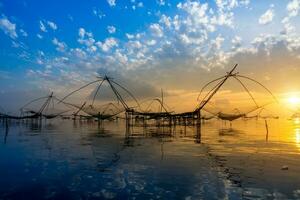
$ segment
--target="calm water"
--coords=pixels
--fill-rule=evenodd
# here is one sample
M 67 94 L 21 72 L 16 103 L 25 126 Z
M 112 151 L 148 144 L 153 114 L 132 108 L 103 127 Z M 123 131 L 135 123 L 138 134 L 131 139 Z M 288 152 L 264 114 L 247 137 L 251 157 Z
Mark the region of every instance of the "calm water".
M 171 130 L 167 127 L 161 128 L 135 128 L 126 134 L 124 122 L 106 122 L 100 126 L 96 123 L 74 123 L 70 121 L 56 120 L 45 123 L 41 126 L 30 124 L 21 124 L 11 123 L 7 132 L 5 124 L 0 125 L 0 191 L 0 199 L 257 199 L 300 199 L 300 121 L 278 120 L 268 120 L 269 133 L 266 137 L 265 121 L 261 120 L 235 121 L 231 127 L 215 119 L 202 125 L 201 142 L 195 139 L 196 129 L 189 127 L 177 127 Z

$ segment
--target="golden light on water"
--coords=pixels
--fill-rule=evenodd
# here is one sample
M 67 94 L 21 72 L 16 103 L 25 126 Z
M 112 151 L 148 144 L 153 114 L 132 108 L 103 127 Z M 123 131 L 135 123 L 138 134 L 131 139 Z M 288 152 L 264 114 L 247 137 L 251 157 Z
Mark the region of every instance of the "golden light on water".
M 300 118 L 294 118 L 293 120 L 295 125 L 299 125 L 300 123 Z
M 300 149 L 300 128 L 296 128 L 294 129 L 295 133 L 295 140 L 297 147 L 299 147 Z
M 293 121 L 294 126 L 295 142 L 297 147 L 300 148 L 300 118 L 296 117 L 298 118 L 294 118 Z

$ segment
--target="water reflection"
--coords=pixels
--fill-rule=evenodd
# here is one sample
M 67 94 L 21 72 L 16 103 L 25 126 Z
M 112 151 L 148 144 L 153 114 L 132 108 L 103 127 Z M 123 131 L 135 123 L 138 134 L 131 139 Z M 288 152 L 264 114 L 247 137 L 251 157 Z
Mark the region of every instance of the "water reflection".
M 294 118 L 292 119 L 295 125 L 299 125 L 300 123 L 300 118 Z
M 294 129 L 295 133 L 295 138 L 297 147 L 300 148 L 300 127 L 299 129 L 298 127 Z
M 8 143 L 7 142 L 7 139 L 9 131 L 9 127 L 8 120 L 6 120 L 5 125 L 5 129 L 4 140 L 4 144 Z
M 295 141 L 298 148 L 300 149 L 300 118 L 294 118 L 293 121 L 293 125 L 295 137 Z
M 229 136 L 236 137 L 243 132 L 240 132 L 242 131 L 236 129 L 230 128 L 221 128 L 223 129 L 219 129 L 219 135 L 222 136 Z
M 36 199 L 55 198 L 61 197 L 74 199 L 78 198 L 107 199 L 105 198 L 126 199 L 134 198 L 141 199 L 233 199 L 274 197 L 279 194 L 289 198 L 294 198 L 300 187 L 300 178 L 296 175 L 300 173 L 299 158 L 300 126 L 292 126 L 290 121 L 284 122 L 284 128 L 279 128 L 270 120 L 270 135 L 269 142 L 265 143 L 265 126 L 264 121 L 235 122 L 234 128 L 223 128 L 217 120 L 194 127 L 185 126 L 167 127 L 127 127 L 121 122 L 106 122 L 100 125 L 96 122 L 67 121 L 50 121 L 39 125 L 35 123 L 13 124 L 9 127 L 9 138 L 5 144 L 0 144 L 0 199 L 19 199 L 26 190 L 28 197 L 32 197 L 28 191 L 38 190 Z M 288 165 L 290 170 L 286 171 L 281 170 L 282 165 Z M 4 139 L 8 135 L 3 123 Z M 290 145 L 290 138 L 294 142 Z

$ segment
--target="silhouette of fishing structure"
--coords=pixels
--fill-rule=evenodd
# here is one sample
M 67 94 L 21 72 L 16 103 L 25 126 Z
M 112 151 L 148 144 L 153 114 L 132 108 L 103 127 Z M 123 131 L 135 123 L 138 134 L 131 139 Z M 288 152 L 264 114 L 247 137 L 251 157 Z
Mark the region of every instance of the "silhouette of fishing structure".
M 252 118 L 259 119 L 279 119 L 279 116 L 275 115 L 275 114 L 264 107 L 262 107 L 262 108 L 257 111 L 259 111 L 256 115 L 250 116 L 246 116 L 243 118 L 248 119 L 254 119 Z M 270 114 L 263 114 L 264 112 L 268 112 Z
M 164 99 L 163 90 L 161 93 L 161 98 L 154 98 L 150 103 L 146 109 L 142 109 L 140 104 L 131 92 L 125 87 L 113 79 L 105 75 L 104 77 L 99 76 L 96 80 L 92 81 L 73 91 L 61 99 L 59 99 L 53 95 L 53 93 L 45 97 L 41 97 L 33 100 L 26 104 L 21 109 L 21 116 L 18 117 L 0 114 L 0 116 L 7 118 L 24 119 L 35 119 L 42 118 L 51 119 L 60 116 L 65 116 L 64 114 L 71 110 L 52 113 L 48 113 L 47 110 L 52 106 L 62 103 L 69 107 L 71 106 L 74 111 L 72 115 L 74 120 L 78 116 L 81 118 L 91 118 L 99 121 L 108 120 L 115 118 L 124 111 L 126 123 L 126 128 L 133 126 L 166 126 L 171 128 L 177 125 L 190 126 L 196 126 L 197 131 L 201 130 L 201 121 L 208 120 L 216 117 L 223 120 L 232 121 L 246 116 L 250 112 L 263 108 L 265 106 L 259 106 L 252 94 L 243 82 L 243 80 L 250 80 L 266 90 L 277 102 L 276 99 L 269 89 L 257 81 L 249 77 L 241 75 L 237 72 L 236 73 L 237 63 L 232 69 L 223 76 L 213 80 L 203 86 L 197 98 L 198 104 L 194 110 L 187 112 L 177 113 L 173 111 L 165 104 Z M 234 79 L 240 84 L 251 98 L 255 105 L 254 109 L 244 113 L 226 113 L 222 112 L 214 113 L 208 110 L 204 107 L 207 105 L 228 79 Z M 86 102 L 79 106 L 71 103 L 67 103 L 66 99 L 85 88 L 91 85 L 97 85 L 91 102 L 88 106 Z M 95 106 L 95 102 L 96 98 L 104 84 L 112 91 L 117 102 L 104 104 L 99 107 Z M 29 107 L 32 103 L 43 100 L 45 101 L 38 110 L 30 109 Z M 150 107 L 154 102 L 158 103 L 161 108 L 157 111 L 153 111 Z M 198 101 L 206 88 L 212 85 L 212 88 L 204 96 L 201 101 Z M 212 114 L 211 116 L 202 115 L 202 110 Z M 134 106 L 129 106 L 129 101 L 134 102 Z M 131 99 L 125 99 L 122 93 Z M 83 111 L 86 115 L 78 114 Z
M 41 119 L 43 118 L 48 119 L 52 119 L 61 116 L 65 113 L 71 111 L 69 110 L 62 110 L 64 111 L 58 110 L 54 112 L 50 112 L 54 110 L 54 105 L 56 105 L 59 100 L 58 98 L 53 95 L 53 92 L 51 92 L 50 95 L 42 97 L 37 98 L 30 101 L 24 105 L 20 108 L 20 114 L 19 116 L 7 114 L 5 113 L 0 113 L 1 118 L 4 119 L 22 120 L 25 119 Z M 35 103 L 39 103 L 37 102 L 42 103 L 41 106 L 38 106 L 38 109 L 31 108 L 30 106 Z
M 199 101 L 200 96 L 207 87 L 214 84 L 211 90 L 209 90 L 199 103 L 197 107 L 192 111 L 188 112 L 176 113 L 167 108 L 164 102 L 163 95 L 163 91 L 161 99 L 157 98 L 152 100 L 151 105 L 154 101 L 160 103 L 161 110 L 157 112 L 152 111 L 147 109 L 146 110 L 142 110 L 138 101 L 129 90 L 109 77 L 108 76 L 100 77 L 96 80 L 89 83 L 70 93 L 60 101 L 63 101 L 70 96 L 75 93 L 85 88 L 90 85 L 98 83 L 99 84 L 93 97 L 91 107 L 92 108 L 96 97 L 102 86 L 104 82 L 107 82 L 110 88 L 113 92 L 117 100 L 123 107 L 125 114 L 125 118 L 128 126 L 134 125 L 138 125 L 143 124 L 143 126 L 153 125 L 157 126 L 196 125 L 201 125 L 201 119 L 208 120 L 214 117 L 214 116 L 224 120 L 232 121 L 246 116 L 247 114 L 263 107 L 264 106 L 259 106 L 255 99 L 250 91 L 243 82 L 242 79 L 246 79 L 251 81 L 257 84 L 263 88 L 277 101 L 276 99 L 269 89 L 257 81 L 247 76 L 241 75 L 237 72 L 233 72 L 237 69 L 237 63 L 227 74 L 223 76 L 213 80 L 207 83 L 201 90 L 198 96 L 197 100 Z M 203 110 L 208 111 L 203 108 L 210 102 L 210 101 L 214 95 L 218 92 L 223 85 L 229 78 L 235 79 L 244 89 L 251 98 L 254 103 L 256 107 L 248 112 L 244 113 L 226 113 L 220 112 L 216 113 L 208 112 L 213 114 L 213 116 L 207 117 L 201 116 L 201 111 Z M 119 90 L 123 90 L 136 102 L 136 106 L 130 107 L 121 94 Z M 89 112 L 90 115 L 100 120 L 109 118 L 115 115 L 113 114 L 105 115 L 99 112 L 97 113 L 93 113 Z M 82 110 L 87 109 L 87 107 L 83 106 Z M 152 120 L 156 123 L 151 123 Z
M 89 105 L 87 107 L 85 103 L 80 107 L 76 107 L 78 108 L 77 114 L 80 110 L 86 113 L 91 117 L 97 119 L 98 121 L 111 119 L 116 116 L 123 112 L 128 112 L 133 109 L 133 108 L 129 106 L 125 99 L 122 96 L 120 91 L 122 91 L 129 95 L 134 102 L 135 100 L 136 106 L 140 106 L 137 100 L 128 89 L 123 86 L 115 81 L 111 78 L 107 76 L 101 77 L 100 76 L 94 81 L 90 82 L 75 90 L 70 93 L 60 100 L 60 102 L 63 102 L 69 97 L 75 93 L 89 86 L 97 83 L 98 85 L 92 99 L 92 103 Z M 110 103 L 102 105 L 100 108 L 96 108 L 94 105 L 97 96 L 100 91 L 101 87 L 105 84 L 103 83 L 107 83 L 110 88 L 115 96 L 117 101 L 117 102 L 121 104 L 123 108 L 121 108 L 115 104 L 114 103 Z
M 61 100 L 59 101 L 64 103 L 64 104 L 72 106 L 75 110 L 72 115 L 71 114 L 73 120 L 75 120 L 79 117 L 80 120 L 85 119 L 89 120 L 90 119 L 107 120 L 111 120 L 116 118 L 116 116 L 125 111 L 117 105 L 113 103 L 109 102 L 111 103 L 104 104 L 98 107 L 95 106 L 91 104 L 90 105 L 86 105 L 86 102 L 85 102 L 80 106 L 73 104 Z M 71 117 L 68 115 L 63 116 L 64 119 L 68 119 Z M 85 114 L 80 114 L 78 113 L 82 112 Z
M 265 105 L 257 107 L 256 107 L 250 110 L 243 113 L 242 113 L 237 109 L 233 109 L 237 112 L 233 113 L 228 113 L 220 112 L 214 113 L 211 111 L 209 111 L 206 109 L 204 110 L 213 114 L 218 118 L 225 121 L 229 121 L 231 122 L 240 118 L 247 118 L 247 116 L 248 114 L 253 112 L 259 109 L 263 109 Z M 257 115 L 258 116 L 253 116 L 255 117 L 259 116 Z
M 55 112 L 55 105 L 60 101 L 57 97 L 53 95 L 53 92 L 51 92 L 50 95 L 43 97 L 38 98 L 31 101 L 27 103 L 23 106 L 20 108 L 21 114 L 20 119 L 41 119 L 43 118 L 48 119 L 52 119 L 62 115 L 65 113 L 70 111 L 70 109 L 61 111 L 62 110 L 56 110 Z M 34 109 L 30 108 L 31 105 L 40 101 L 44 101 L 43 102 L 39 108 L 40 109 Z M 52 113 L 51 111 L 52 108 Z
M 276 98 L 269 89 L 259 82 L 249 77 L 242 75 L 241 76 L 238 72 L 234 73 L 227 73 L 226 75 L 213 80 L 204 85 L 199 94 L 197 98 L 198 102 L 201 95 L 206 88 L 214 83 L 216 83 L 209 92 L 205 95 L 204 99 L 199 103 L 201 104 L 206 101 L 207 100 L 205 100 L 208 95 L 216 93 L 217 89 L 224 84 L 227 79 L 231 78 L 235 80 L 240 84 L 247 94 L 248 94 L 255 105 L 255 108 L 243 113 L 237 110 L 239 112 L 235 113 L 228 113 L 220 112 L 214 113 L 205 109 L 206 111 L 211 113 L 215 115 L 217 117 L 222 120 L 229 121 L 231 122 L 240 118 L 248 116 L 246 115 L 259 109 L 263 109 L 265 106 L 271 104 L 269 103 L 260 106 L 255 99 L 253 95 L 247 87 L 243 82 L 242 79 L 251 80 L 249 81 L 253 82 L 264 89 L 264 90 L 268 92 L 275 101 L 276 102 L 278 102 Z
M 127 113 L 129 117 L 127 120 L 129 125 L 134 125 L 133 119 L 143 119 L 144 126 L 148 126 L 148 121 L 153 119 L 157 122 L 153 125 L 160 126 L 166 124 L 170 127 L 178 125 L 183 125 L 184 127 L 189 126 L 196 126 L 196 133 L 197 137 L 201 138 L 201 120 L 210 119 L 214 116 L 208 118 L 208 117 L 204 118 L 201 114 L 201 112 L 206 105 L 211 99 L 218 91 L 227 80 L 230 77 L 234 75 L 234 71 L 237 66 L 237 64 L 223 77 L 216 80 L 221 80 L 218 84 L 214 86 L 212 90 L 209 91 L 198 105 L 193 111 L 188 112 L 176 113 L 165 110 L 162 112 L 141 112 L 134 110 L 132 110 Z
M 292 115 L 290 118 L 293 119 L 299 119 L 300 117 L 300 112 L 296 112 L 293 114 Z

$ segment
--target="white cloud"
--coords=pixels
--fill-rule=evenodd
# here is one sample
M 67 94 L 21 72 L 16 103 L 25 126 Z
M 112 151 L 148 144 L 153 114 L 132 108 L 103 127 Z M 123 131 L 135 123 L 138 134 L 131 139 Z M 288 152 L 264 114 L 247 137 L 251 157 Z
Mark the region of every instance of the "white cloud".
M 238 36 L 234 36 L 234 37 L 231 42 L 233 46 L 232 45 L 232 49 L 236 49 L 241 47 L 242 43 L 242 38 Z
M 93 14 L 99 18 L 100 19 L 101 19 L 106 16 L 104 13 L 99 10 L 98 11 L 95 7 L 93 10 Z
M 134 37 L 134 35 L 126 33 L 126 37 L 129 39 L 133 39 Z
M 154 23 L 156 24 L 151 24 L 150 27 L 150 29 L 153 35 L 157 37 L 162 37 L 163 36 L 163 32 L 162 27 L 158 24 Z
M 260 23 L 258 24 L 265 25 L 271 23 L 274 17 L 274 10 L 271 8 L 269 9 L 260 17 L 258 22 Z
M 78 33 L 78 34 L 81 39 L 85 37 L 85 36 L 89 37 L 93 37 L 93 34 L 91 32 L 87 32 L 84 28 L 79 28 Z
M 80 28 L 78 32 L 78 33 L 81 39 L 82 38 L 85 36 L 85 29 L 84 28 Z
M 131 0 L 131 2 L 133 5 L 132 4 L 132 9 L 135 10 L 136 8 L 140 8 L 144 7 L 144 6 L 143 2 L 138 2 L 134 0 Z
M 115 57 L 121 64 L 126 65 L 128 61 L 128 57 L 124 54 L 121 53 L 120 50 L 116 50 L 115 55 Z
M 143 7 L 143 5 L 144 7 L 143 2 L 139 2 L 137 5 L 137 7 Z
M 93 46 L 95 42 L 95 39 L 91 37 L 87 37 L 89 38 L 83 38 L 85 39 L 79 38 L 78 41 L 80 44 L 83 44 L 89 47 Z
M 90 52 L 96 52 L 97 51 L 97 47 L 93 45 L 89 47 L 88 50 Z
M 213 39 L 213 44 L 215 45 L 216 49 L 219 49 L 217 50 L 221 49 L 221 47 L 225 39 L 219 35 L 219 37 L 218 35 L 214 41 Z
M 250 0 L 240 0 L 239 4 L 240 3 L 242 5 L 246 6 L 250 4 Z
M 232 9 L 238 6 L 239 4 L 240 3 L 236 0 L 216 0 L 216 3 L 219 8 L 224 10 L 225 9 Z
M 165 1 L 166 0 L 157 0 L 158 5 L 162 6 L 166 4 Z
M 193 32 L 197 32 L 197 30 L 201 30 L 202 29 L 207 30 L 211 32 L 215 30 L 214 24 L 210 18 L 208 14 L 208 3 L 202 4 L 199 2 L 192 2 L 188 0 L 184 3 L 178 3 L 177 8 L 185 11 L 188 15 L 185 21 L 184 21 L 186 26 L 188 26 L 188 31 Z M 216 19 L 214 23 L 218 23 L 219 19 Z M 229 23 L 231 22 L 225 22 L 227 23 L 225 24 Z
M 171 18 L 163 14 L 161 17 L 159 22 L 163 24 L 167 27 L 170 28 L 171 26 Z
M 116 39 L 114 38 L 107 38 L 104 42 L 100 42 L 100 41 L 96 43 L 97 46 L 102 49 L 102 51 L 106 52 L 113 48 L 114 47 L 118 46 L 118 43 Z
M 110 34 L 112 34 L 116 32 L 116 28 L 113 26 L 108 26 L 107 29 Z
M 47 31 L 46 27 L 42 21 L 39 21 L 40 26 L 40 30 L 43 32 L 47 32 Z
M 107 0 L 107 3 L 110 5 L 108 6 L 114 7 L 112 6 L 116 6 L 116 1 L 114 0 Z
M 84 28 L 80 28 L 78 32 L 79 37 L 78 42 L 81 44 L 85 45 L 87 49 L 88 52 L 92 53 L 97 51 L 97 47 L 95 46 L 95 42 L 96 42 L 94 38 L 93 39 L 93 34 L 91 32 L 87 32 Z
M 53 44 L 56 45 L 56 50 L 62 52 L 64 52 L 65 51 L 67 46 L 66 45 L 64 42 L 59 42 L 57 38 L 54 38 L 52 41 Z
M 16 39 L 18 36 L 16 32 L 16 24 L 15 24 L 11 22 L 4 16 L 3 15 L 1 19 L 0 17 L 0 29 L 6 34 L 13 39 Z
M 49 21 L 47 21 L 47 23 L 51 29 L 56 30 L 57 29 L 57 25 L 53 22 Z
M 154 39 L 148 41 L 145 43 L 149 46 L 152 46 L 156 44 L 157 43 L 156 40 L 152 40 Z
M 73 52 L 71 53 L 75 53 L 73 54 L 80 59 L 85 59 L 87 55 L 85 51 L 79 48 L 76 48 L 71 50 Z
M 218 15 L 213 16 L 211 19 L 211 24 L 219 25 L 221 26 L 225 25 L 229 27 L 233 27 L 234 16 L 233 12 L 227 12 L 219 11 Z M 211 26 L 211 30 L 214 31 L 215 29 L 215 28 Z
M 287 4 L 287 8 L 288 14 L 290 17 L 294 17 L 297 16 L 300 8 L 300 0 L 293 0 L 291 1 Z
M 165 70 L 165 66 L 174 66 L 174 68 L 184 66 L 188 66 L 192 69 L 204 68 L 209 70 L 213 68 L 226 65 L 237 55 L 255 54 L 262 49 L 266 52 L 271 52 L 272 48 L 280 42 L 288 46 L 289 51 L 293 51 L 300 48 L 300 38 L 294 30 L 288 19 L 282 21 L 286 29 L 293 33 L 290 35 L 274 32 L 274 36 L 259 36 L 259 33 L 253 34 L 254 31 L 245 36 L 240 30 L 239 24 L 240 20 L 235 21 L 237 12 L 232 9 L 242 5 L 248 5 L 251 1 L 227 0 L 218 0 L 218 6 L 199 2 L 206 2 L 204 1 L 185 0 L 177 5 L 177 12 L 169 16 L 158 14 L 159 20 L 149 25 L 148 29 L 140 32 L 136 32 L 126 33 L 124 41 L 118 41 L 116 38 L 110 37 L 100 41 L 93 38 L 93 34 L 88 32 L 83 28 L 78 29 L 78 37 L 79 47 L 73 49 L 69 49 L 64 55 L 69 56 L 70 63 L 66 64 L 64 70 L 67 72 L 68 67 L 73 70 L 75 69 L 85 77 L 96 71 L 98 66 L 105 68 L 132 69 L 144 70 L 157 67 L 158 70 L 151 70 L 160 73 L 159 69 Z M 271 21 L 269 14 L 262 20 L 262 24 L 266 24 L 274 20 L 274 13 L 272 13 Z M 63 50 L 64 45 L 56 39 L 52 41 L 56 45 L 58 50 Z M 111 33 L 115 32 L 114 28 L 106 28 Z M 225 30 L 234 26 L 235 29 Z M 243 39 L 237 35 L 241 35 Z
M 35 35 L 40 39 L 44 38 L 43 37 L 43 36 L 39 34 Z
M 22 29 L 20 29 L 20 33 L 21 33 L 23 37 L 27 37 L 28 35 L 28 33 Z
M 140 50 L 143 46 L 140 41 L 136 40 L 132 41 L 129 41 L 127 44 L 129 50 L 138 49 Z

